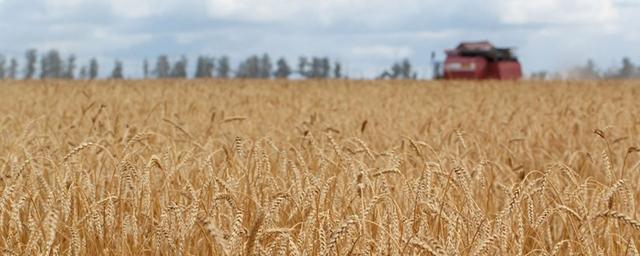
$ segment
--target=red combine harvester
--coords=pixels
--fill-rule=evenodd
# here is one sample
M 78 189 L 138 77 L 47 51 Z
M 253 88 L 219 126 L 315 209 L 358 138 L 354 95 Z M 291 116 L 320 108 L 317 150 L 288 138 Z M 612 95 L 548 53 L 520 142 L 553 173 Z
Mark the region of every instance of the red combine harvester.
M 444 79 L 492 79 L 505 80 L 520 79 L 522 76 L 521 66 L 511 48 L 497 48 L 487 41 L 482 41 L 478 42 L 464 42 L 459 44 L 457 48 L 445 51 L 447 56 L 444 65 L 444 71 L 442 75 Z

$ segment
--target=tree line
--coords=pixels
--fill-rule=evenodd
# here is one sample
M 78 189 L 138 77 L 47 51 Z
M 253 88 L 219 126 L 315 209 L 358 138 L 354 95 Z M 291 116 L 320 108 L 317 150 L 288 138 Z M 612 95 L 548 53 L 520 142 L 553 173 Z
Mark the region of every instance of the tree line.
M 403 60 L 395 63 L 391 66 L 390 70 L 386 70 L 381 73 L 378 77 L 378 79 L 417 79 L 417 73 L 412 70 L 412 66 L 408 58 Z
M 214 56 L 202 55 L 197 57 L 193 73 L 189 74 L 188 68 L 189 62 L 187 56 L 182 56 L 172 61 L 168 55 L 159 55 L 152 64 L 148 59 L 144 59 L 142 65 L 142 78 L 149 78 L 258 78 L 267 79 L 271 78 L 288 79 L 294 76 L 307 79 L 336 79 L 349 78 L 344 73 L 342 64 L 338 61 L 332 61 L 328 57 L 312 56 L 300 56 L 294 66 L 290 65 L 285 58 L 279 58 L 274 62 L 267 53 L 260 55 L 253 55 L 239 62 L 236 68 L 232 68 L 230 58 L 226 56 Z M 96 58 L 90 58 L 86 64 L 79 64 L 74 53 L 64 57 L 57 49 L 51 49 L 41 54 L 35 49 L 29 49 L 24 54 L 23 66 L 19 67 L 19 60 L 14 57 L 9 59 L 0 53 L 0 79 L 96 79 L 100 78 L 125 79 L 124 65 L 121 60 L 116 59 L 112 65 L 111 73 L 100 74 L 101 68 Z M 383 72 L 376 78 L 381 79 L 416 79 L 416 74 L 407 58 L 392 65 L 390 69 Z
M 295 75 L 300 78 L 313 79 L 337 79 L 348 78 L 343 72 L 343 65 L 338 61 L 332 61 L 328 57 L 310 56 L 302 56 L 298 58 L 297 63 L 293 66 L 289 64 L 285 58 L 279 58 L 273 62 L 269 54 L 253 55 L 239 62 L 236 68 L 232 68 L 230 58 L 226 56 L 212 56 L 204 55 L 198 56 L 191 74 L 189 72 L 189 61 L 185 55 L 172 61 L 168 55 L 160 55 L 151 62 L 147 59 L 142 60 L 142 78 L 148 78 L 266 78 L 288 79 Z M 22 67 L 16 57 L 8 58 L 0 54 L 0 79 L 96 79 L 100 78 L 119 79 L 125 79 L 124 63 L 117 59 L 113 62 L 111 72 L 104 74 L 99 73 L 107 69 L 101 68 L 96 58 L 89 59 L 87 63 L 82 64 L 78 62 L 74 53 L 64 57 L 56 48 L 39 54 L 36 49 L 29 49 L 24 54 Z M 392 75 L 381 78 L 409 78 L 409 76 L 401 75 L 407 73 L 392 68 Z

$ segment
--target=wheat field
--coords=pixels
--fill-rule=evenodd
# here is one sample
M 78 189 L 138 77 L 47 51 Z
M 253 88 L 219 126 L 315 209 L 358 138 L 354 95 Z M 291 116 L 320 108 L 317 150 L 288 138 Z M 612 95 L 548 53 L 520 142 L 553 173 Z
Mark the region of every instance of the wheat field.
M 469 82 L 357 81 L 168 80 L 164 81 L 0 82 L 0 245 L 4 255 L 638 255 L 640 225 L 637 201 L 640 195 L 640 81 L 565 82 Z

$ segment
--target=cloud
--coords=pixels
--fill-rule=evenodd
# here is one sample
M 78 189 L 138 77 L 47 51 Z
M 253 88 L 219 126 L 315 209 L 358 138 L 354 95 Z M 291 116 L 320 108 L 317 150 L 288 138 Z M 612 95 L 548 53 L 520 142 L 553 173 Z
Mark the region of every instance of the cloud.
M 398 3 L 392 3 L 388 1 L 378 0 L 335 0 L 313 1 L 281 0 L 208 0 L 207 3 L 209 14 L 217 18 L 224 18 L 248 21 L 260 21 L 264 22 L 285 21 L 295 21 L 305 23 L 314 23 L 322 25 L 332 25 L 340 21 L 350 20 L 351 21 L 366 20 L 367 22 L 376 23 L 379 21 L 390 21 L 389 16 L 384 14 L 394 13 L 395 18 L 396 17 L 415 12 L 414 6 L 418 6 L 420 1 L 411 0 L 409 1 L 403 0 Z
M 120 0 L 111 0 L 110 3 L 111 9 L 114 15 L 119 16 L 126 18 L 142 18 L 151 16 L 155 14 L 161 14 L 165 9 L 160 7 L 162 4 L 159 6 L 154 1 L 148 0 L 138 0 L 134 1 Z
M 431 50 L 441 56 L 444 49 L 455 46 L 459 41 L 488 39 L 501 46 L 517 46 L 526 70 L 555 69 L 558 63 L 578 63 L 592 55 L 597 62 L 608 63 L 625 55 L 640 56 L 640 34 L 635 27 L 640 20 L 637 14 L 640 8 L 635 0 L 452 0 L 445 2 L 433 0 L 334 0 L 312 1 L 290 0 L 5 0 L 0 0 L 0 39 L 2 45 L 0 52 L 6 55 L 21 56 L 27 47 L 54 48 L 87 56 L 100 56 L 111 61 L 116 58 L 134 61 L 163 54 L 174 56 L 185 54 L 192 58 L 198 53 L 231 56 L 235 62 L 251 54 L 271 53 L 274 57 L 284 56 L 293 62 L 301 55 L 325 56 L 341 60 L 349 70 L 367 74 L 385 68 L 399 58 L 409 58 L 418 66 L 428 66 Z
M 359 46 L 352 48 L 353 55 L 366 57 L 381 58 L 392 60 L 398 60 L 396 59 L 406 58 L 410 56 L 412 52 L 412 48 L 405 46 L 400 46 L 378 45 L 371 46 Z
M 616 9 L 613 1 L 607 0 L 564 0 L 560 1 L 552 0 L 539 0 L 535 1 L 525 0 L 511 0 L 498 5 L 502 10 L 501 20 L 508 24 L 527 24 L 534 23 L 568 25 L 580 25 L 609 24 L 615 21 L 616 15 Z
M 238 0 L 209 0 L 207 3 L 208 14 L 215 18 L 219 18 L 244 21 L 259 22 L 287 21 L 296 17 L 303 9 L 300 8 L 304 6 L 303 1 L 271 0 L 258 1 Z

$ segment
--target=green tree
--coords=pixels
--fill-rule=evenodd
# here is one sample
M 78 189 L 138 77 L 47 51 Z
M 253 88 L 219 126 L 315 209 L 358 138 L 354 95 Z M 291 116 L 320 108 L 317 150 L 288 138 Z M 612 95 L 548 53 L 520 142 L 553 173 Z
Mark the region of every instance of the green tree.
M 322 76 L 323 64 L 322 59 L 317 57 L 313 57 L 312 60 L 311 65 L 311 69 L 309 77 L 314 78 L 319 78 Z
M 291 70 L 289 66 L 284 58 L 280 58 L 276 63 L 276 70 L 274 74 L 275 77 L 281 79 L 286 79 L 290 76 L 291 72 Z
M 6 68 L 5 70 L 6 63 L 6 59 L 4 55 L 0 54 L 0 80 L 5 79 L 6 75 Z
M 41 59 L 41 68 L 40 73 L 41 71 L 40 78 L 43 79 L 52 79 L 63 78 L 64 73 L 63 62 L 58 51 L 54 49 L 50 49 Z
M 629 78 L 633 76 L 634 75 L 635 67 L 635 66 L 628 57 L 624 57 L 622 60 L 622 66 L 619 72 L 619 77 L 622 78 Z
M 159 78 L 166 78 L 170 76 L 171 67 L 170 64 L 168 57 L 165 55 L 161 55 L 157 58 L 156 65 L 156 66 L 153 72 L 156 77 Z
M 187 56 L 183 56 L 179 59 L 181 60 L 176 61 L 172 69 L 171 73 L 171 77 L 176 78 L 186 78 L 187 76 L 187 67 L 188 61 L 186 57 Z
M 75 67 L 76 69 L 75 62 L 76 58 L 73 54 L 69 56 L 66 63 L 66 68 L 63 77 L 67 79 L 74 79 Z
M 17 75 L 18 63 L 16 59 L 12 57 L 9 65 L 8 76 L 9 79 L 17 79 Z
M 218 77 L 223 78 L 229 78 L 230 72 L 230 61 L 228 57 L 227 56 L 223 56 L 219 59 L 218 64 Z
M 310 73 L 307 69 L 307 68 L 309 65 L 309 61 L 307 57 L 303 56 L 300 56 L 298 60 L 298 73 L 302 76 L 306 78 L 310 77 Z
M 114 65 L 114 69 L 112 71 L 110 78 L 113 79 L 122 79 L 124 78 L 123 73 L 123 65 L 121 61 L 117 60 L 116 60 Z
M 236 72 L 236 77 L 239 78 L 258 78 L 260 75 L 260 59 L 257 55 L 252 55 L 245 60 L 240 63 L 239 62 L 238 68 Z
M 149 67 L 148 60 L 146 59 L 144 59 L 143 64 L 143 76 L 146 80 L 148 78 L 149 72 Z
M 79 73 L 79 78 L 83 80 L 88 78 L 88 73 L 87 68 L 86 66 L 82 66 Z
M 272 69 L 272 65 L 271 60 L 268 54 L 266 53 L 265 53 L 260 60 L 259 66 L 258 77 L 261 78 L 269 78 L 271 77 Z
M 412 67 L 410 62 L 408 59 L 404 59 L 401 63 L 401 70 L 400 77 L 403 79 L 408 79 L 413 78 L 414 74 L 412 72 Z
M 25 72 L 25 77 L 23 77 L 27 80 L 32 79 L 35 74 L 36 70 L 37 55 L 37 51 L 34 49 L 29 49 L 25 54 L 26 61 Z
M 94 58 L 93 57 L 90 61 L 89 66 L 89 79 L 96 79 L 98 76 L 99 70 L 99 66 L 98 61 Z
M 215 66 L 215 59 L 211 57 L 205 56 L 199 56 L 196 65 L 196 70 L 195 77 L 198 78 L 209 78 L 213 77 L 214 74 L 213 74 Z
M 337 62 L 335 62 L 333 72 L 333 77 L 337 79 L 343 78 L 342 77 L 342 68 L 341 63 Z
M 321 67 L 319 77 L 320 78 L 326 79 L 330 77 L 331 73 L 331 67 L 329 59 L 326 57 L 320 59 L 320 65 Z

